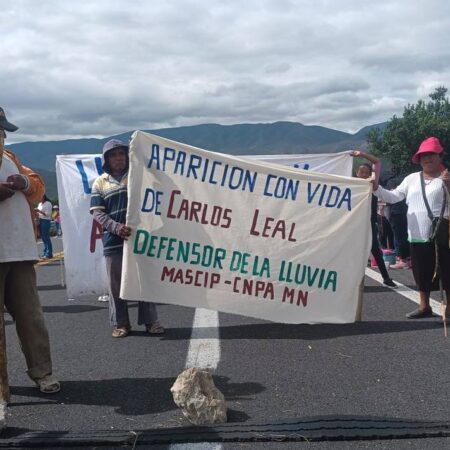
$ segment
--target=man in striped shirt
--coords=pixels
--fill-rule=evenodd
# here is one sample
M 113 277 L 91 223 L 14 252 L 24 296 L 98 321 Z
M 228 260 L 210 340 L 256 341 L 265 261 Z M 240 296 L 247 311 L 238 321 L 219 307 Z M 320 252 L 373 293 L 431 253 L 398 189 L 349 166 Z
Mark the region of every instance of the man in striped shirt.
M 94 219 L 104 227 L 103 241 L 104 253 L 109 281 L 110 295 L 109 307 L 110 321 L 113 327 L 112 337 L 126 337 L 131 329 L 127 302 L 119 298 L 120 291 L 123 249 L 123 242 L 131 235 L 131 228 L 126 225 L 127 199 L 127 186 L 129 162 L 128 153 L 128 145 L 120 140 L 112 139 L 103 146 L 103 167 L 104 173 L 97 178 L 92 187 L 90 211 L 94 215 Z M 153 303 L 140 301 L 138 308 L 138 324 L 143 324 L 149 334 L 162 334 L 164 330 L 158 319 L 156 308 Z

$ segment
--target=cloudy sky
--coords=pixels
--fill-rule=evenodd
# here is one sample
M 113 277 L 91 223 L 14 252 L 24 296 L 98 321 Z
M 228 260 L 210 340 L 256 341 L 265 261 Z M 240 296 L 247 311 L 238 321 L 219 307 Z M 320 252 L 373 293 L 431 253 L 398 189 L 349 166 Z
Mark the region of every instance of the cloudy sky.
M 450 87 L 450 2 L 446 0 L 309 0 L 186 0 L 134 1 L 108 0 L 65 2 L 54 0 L 3 0 L 1 4 L 2 13 L 1 26 L 0 106 L 4 107 L 9 119 L 21 128 L 7 137 L 9 142 L 87 137 L 102 137 L 136 129 L 149 129 L 208 123 L 224 124 L 270 122 L 285 120 L 355 132 L 364 126 L 385 121 L 402 111 L 407 104 L 423 99 L 439 85 Z

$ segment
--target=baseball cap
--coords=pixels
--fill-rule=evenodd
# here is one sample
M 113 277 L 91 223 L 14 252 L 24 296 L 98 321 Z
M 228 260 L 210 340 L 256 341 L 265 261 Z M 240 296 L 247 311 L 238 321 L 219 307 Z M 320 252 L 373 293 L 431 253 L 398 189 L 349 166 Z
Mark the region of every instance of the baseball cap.
M 5 131 L 13 132 L 17 130 L 19 128 L 18 127 L 8 121 L 5 114 L 4 109 L 0 107 L 0 129 L 7 130 Z

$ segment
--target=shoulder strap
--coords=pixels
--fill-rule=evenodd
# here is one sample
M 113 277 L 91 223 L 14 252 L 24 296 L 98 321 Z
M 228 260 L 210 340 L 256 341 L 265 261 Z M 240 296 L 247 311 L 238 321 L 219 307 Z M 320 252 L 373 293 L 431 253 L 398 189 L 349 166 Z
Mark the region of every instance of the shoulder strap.
M 434 217 L 428 202 L 425 191 L 425 185 L 424 178 L 422 170 L 420 173 L 420 177 L 422 193 L 425 205 L 427 209 L 427 214 L 432 222 Z M 443 201 L 441 209 L 440 216 L 438 217 L 443 217 L 446 205 L 446 191 L 443 185 Z
M 424 202 L 427 210 L 428 216 L 431 219 L 429 220 L 433 220 L 433 215 L 426 196 L 425 189 L 425 185 L 424 178 L 422 170 L 420 173 L 420 177 L 422 193 Z

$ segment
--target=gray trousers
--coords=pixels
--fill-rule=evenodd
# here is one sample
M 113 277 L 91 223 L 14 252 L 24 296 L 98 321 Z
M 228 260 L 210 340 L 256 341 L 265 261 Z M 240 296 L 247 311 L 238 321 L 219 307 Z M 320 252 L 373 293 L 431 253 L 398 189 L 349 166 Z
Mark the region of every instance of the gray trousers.
M 112 326 L 117 327 L 126 326 L 130 325 L 128 310 L 128 302 L 119 298 L 120 291 L 122 264 L 122 251 L 121 253 L 109 256 L 105 256 L 106 262 L 106 267 L 109 280 L 109 287 L 110 293 L 109 306 L 110 322 Z M 138 325 L 148 325 L 158 320 L 158 317 L 155 304 L 150 302 L 138 301 Z
M 36 275 L 33 262 L 29 261 L 0 263 L 0 311 L 3 315 L 4 306 L 15 321 L 16 330 L 27 365 L 29 377 L 34 380 L 43 377 L 52 373 L 52 366 L 48 333 L 45 325 L 43 313 L 39 300 L 36 282 Z

